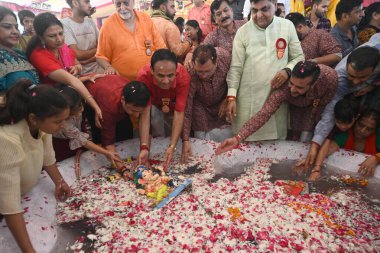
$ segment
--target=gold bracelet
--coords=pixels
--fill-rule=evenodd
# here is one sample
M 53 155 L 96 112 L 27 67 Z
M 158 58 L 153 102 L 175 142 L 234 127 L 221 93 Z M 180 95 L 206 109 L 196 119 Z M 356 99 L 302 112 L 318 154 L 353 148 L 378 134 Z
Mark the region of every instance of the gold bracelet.
M 171 144 L 171 146 L 170 144 L 168 148 L 173 148 L 175 152 L 176 150 L 176 149 L 175 145 Z

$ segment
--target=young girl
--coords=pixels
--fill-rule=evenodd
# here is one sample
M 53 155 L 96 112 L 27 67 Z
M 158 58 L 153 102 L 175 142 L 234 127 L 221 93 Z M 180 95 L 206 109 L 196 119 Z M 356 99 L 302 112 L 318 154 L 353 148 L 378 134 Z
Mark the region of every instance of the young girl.
M 32 189 L 37 183 L 43 169 L 47 172 L 55 185 L 55 195 L 57 199 L 62 200 L 70 195 L 70 188 L 64 180 L 56 166 L 51 134 L 56 132 L 63 126 L 64 122 L 69 115 L 69 108 L 66 101 L 60 93 L 55 89 L 44 85 L 36 86 L 31 81 L 23 79 L 12 87 L 7 93 L 5 106 L 0 108 L 0 214 L 4 216 L 7 224 L 22 252 L 35 252 L 27 231 L 23 214 L 24 210 L 21 204 L 21 196 Z
M 53 144 L 56 155 L 57 161 L 60 161 L 75 155 L 76 152 L 83 147 L 92 151 L 97 152 L 106 156 L 108 160 L 114 164 L 116 162 L 121 162 L 120 159 L 116 153 L 107 150 L 102 147 L 97 145 L 89 140 L 89 135 L 86 133 L 81 131 L 83 122 L 82 118 L 83 106 L 83 102 L 81 97 L 77 91 L 70 87 L 65 85 L 58 88 L 59 92 L 64 96 L 70 108 L 70 116 L 65 123 L 63 127 L 58 132 L 54 134 Z
M 378 111 L 373 109 L 366 109 L 355 123 L 353 127 L 346 131 L 339 132 L 332 137 L 332 140 L 324 143 L 318 155 L 315 166 L 310 176 L 310 180 L 317 180 L 320 176 L 321 165 L 325 157 L 341 148 L 361 152 L 370 155 L 362 164 L 361 162 L 358 172 L 364 176 L 373 176 L 377 165 L 379 164 L 379 158 L 376 154 L 380 152 L 380 132 L 379 127 L 380 115 Z
M 184 37 L 190 39 L 192 42 L 192 46 L 190 50 L 186 55 L 184 58 L 184 64 L 185 66 L 189 65 L 192 61 L 192 56 L 195 49 L 196 48 L 201 44 L 203 35 L 200 27 L 198 22 L 195 20 L 188 20 L 185 25 L 185 28 Z
M 198 46 L 201 44 L 202 40 L 202 36 L 203 36 L 201 28 L 200 29 L 199 23 L 195 20 L 188 20 L 185 25 L 185 32 L 184 36 L 190 38 L 193 43 L 192 51 Z

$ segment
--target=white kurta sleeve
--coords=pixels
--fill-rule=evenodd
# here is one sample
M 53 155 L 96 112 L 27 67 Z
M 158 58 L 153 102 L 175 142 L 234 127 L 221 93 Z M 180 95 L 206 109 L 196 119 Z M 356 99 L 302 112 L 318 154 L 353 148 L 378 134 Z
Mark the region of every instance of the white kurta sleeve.
M 243 30 L 239 29 L 236 34 L 233 42 L 232 59 L 230 68 L 226 79 L 228 86 L 228 96 L 236 96 L 240 83 L 244 66 L 246 55 L 246 49 L 243 40 L 243 36 L 241 32 Z
M 300 61 L 302 61 L 305 59 L 304 56 L 300 41 L 299 40 L 294 26 L 290 21 L 288 25 L 289 42 L 288 59 L 288 64 L 285 66 L 288 68 L 293 69 L 296 64 Z

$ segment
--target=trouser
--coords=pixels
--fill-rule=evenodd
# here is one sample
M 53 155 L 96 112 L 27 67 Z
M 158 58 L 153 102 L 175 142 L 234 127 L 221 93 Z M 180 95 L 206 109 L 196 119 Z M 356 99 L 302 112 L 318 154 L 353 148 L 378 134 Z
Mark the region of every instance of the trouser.
M 166 137 L 171 136 L 172 129 L 173 115 L 168 114 L 170 113 L 165 113 L 160 110 L 155 106 L 151 106 L 151 132 L 153 137 Z

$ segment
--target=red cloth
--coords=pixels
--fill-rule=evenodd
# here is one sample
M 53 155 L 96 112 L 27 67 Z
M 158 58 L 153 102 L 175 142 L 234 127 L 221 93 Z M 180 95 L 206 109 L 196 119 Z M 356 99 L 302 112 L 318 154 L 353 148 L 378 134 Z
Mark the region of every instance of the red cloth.
M 41 83 L 46 84 L 53 86 L 56 82 L 50 79 L 48 76 L 50 73 L 60 69 L 69 70 L 67 69 L 75 64 L 75 52 L 71 49 L 65 44 L 59 51 L 59 59 L 57 59 L 54 53 L 45 48 L 39 47 L 33 50 L 29 59 L 32 64 L 38 70 L 40 77 Z
M 211 15 L 210 6 L 206 4 L 205 4 L 201 7 L 197 7 L 194 5 L 192 9 L 189 10 L 187 20 L 195 20 L 198 22 L 201 29 L 202 30 L 203 38 L 205 38 L 214 28 L 211 22 Z
M 114 144 L 116 139 L 116 126 L 119 121 L 129 116 L 123 109 L 121 103 L 122 91 L 125 85 L 130 82 L 127 79 L 117 75 L 109 75 L 102 78 L 97 79 L 96 83 L 92 83 L 88 82 L 87 88 L 98 104 L 102 112 L 103 118 L 101 133 L 101 141 L 104 146 Z
M 150 64 L 148 64 L 138 72 L 137 80 L 145 83 L 149 89 L 151 94 L 151 103 L 161 109 L 163 105 L 162 98 L 170 98 L 170 103 L 169 105 L 171 114 L 174 110 L 180 112 L 184 112 L 187 101 L 188 94 L 190 85 L 190 76 L 189 74 L 183 65 L 179 64 L 176 71 L 176 76 L 170 89 L 161 89 L 156 83 L 150 69 Z
M 372 155 L 376 155 L 378 152 L 376 148 L 376 133 L 373 133 L 373 134 L 366 138 L 364 152 L 366 154 Z M 355 150 L 355 138 L 353 132 L 353 131 L 352 127 L 349 131 L 349 137 L 344 146 L 345 149 L 351 150 Z

